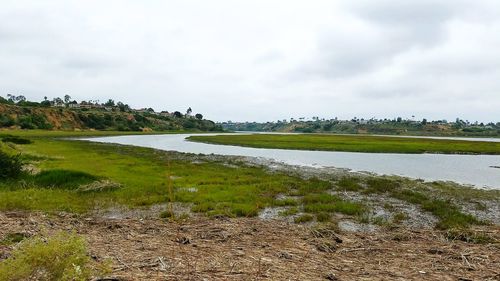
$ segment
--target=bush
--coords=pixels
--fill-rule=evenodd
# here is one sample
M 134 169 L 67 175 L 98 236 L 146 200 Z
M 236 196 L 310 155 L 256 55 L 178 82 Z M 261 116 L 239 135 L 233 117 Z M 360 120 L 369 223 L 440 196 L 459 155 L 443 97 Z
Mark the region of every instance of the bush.
M 36 237 L 26 239 L 14 250 L 9 258 L 0 263 L 0 281 L 15 280 L 89 280 L 93 273 L 90 264 L 91 260 L 87 253 L 85 242 L 82 238 L 73 234 L 69 234 L 61 232 L 47 239 Z
M 20 155 L 10 155 L 2 151 L 0 151 L 0 179 L 4 179 L 17 178 L 22 172 L 22 168 L 23 164 L 20 158 Z

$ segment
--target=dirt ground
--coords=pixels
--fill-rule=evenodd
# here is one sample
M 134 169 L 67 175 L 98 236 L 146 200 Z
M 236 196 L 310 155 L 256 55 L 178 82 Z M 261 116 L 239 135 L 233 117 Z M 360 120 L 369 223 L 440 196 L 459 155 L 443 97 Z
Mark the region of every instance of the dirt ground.
M 0 214 L 0 241 L 9 233 L 23 233 L 30 236 L 42 233 L 50 233 L 61 230 L 73 230 L 87 238 L 91 256 L 98 261 L 108 259 L 112 260 L 113 266 L 112 280 L 500 280 L 500 247 L 498 243 L 478 244 L 446 240 L 441 232 L 431 230 L 411 231 L 402 229 L 369 233 L 336 233 L 332 231 L 278 221 L 264 221 L 257 218 L 219 219 L 193 218 L 184 222 L 171 222 L 161 219 L 108 219 L 100 217 L 81 217 L 74 215 L 62 214 L 50 216 L 38 213 L 4 212 Z M 498 239 L 500 235 L 500 226 L 490 226 L 483 230 Z M 12 246 L 0 246 L 0 260 L 8 257 Z

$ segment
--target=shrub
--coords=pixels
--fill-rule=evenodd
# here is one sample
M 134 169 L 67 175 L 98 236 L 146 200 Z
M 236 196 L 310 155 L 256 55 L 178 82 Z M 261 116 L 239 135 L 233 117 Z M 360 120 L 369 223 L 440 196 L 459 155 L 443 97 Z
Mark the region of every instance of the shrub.
M 17 178 L 22 172 L 22 168 L 23 164 L 20 158 L 20 155 L 10 155 L 2 151 L 0 151 L 0 179 L 4 179 Z
M 73 234 L 69 234 L 61 232 L 45 240 L 40 237 L 35 237 L 26 239 L 12 252 L 12 256 L 0 263 L 0 281 L 15 280 L 89 280 L 93 273 L 90 266 L 91 260 L 87 254 L 86 246 L 83 239 Z

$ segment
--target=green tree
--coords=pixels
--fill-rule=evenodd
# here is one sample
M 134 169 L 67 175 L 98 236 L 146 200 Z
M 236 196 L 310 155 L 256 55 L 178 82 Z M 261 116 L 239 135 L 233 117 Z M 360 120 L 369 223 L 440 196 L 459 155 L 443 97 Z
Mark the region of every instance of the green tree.
M 115 103 L 113 99 L 110 99 L 103 105 L 108 106 L 115 106 Z
M 71 96 L 67 94 L 64 96 L 64 103 L 67 104 L 71 101 Z

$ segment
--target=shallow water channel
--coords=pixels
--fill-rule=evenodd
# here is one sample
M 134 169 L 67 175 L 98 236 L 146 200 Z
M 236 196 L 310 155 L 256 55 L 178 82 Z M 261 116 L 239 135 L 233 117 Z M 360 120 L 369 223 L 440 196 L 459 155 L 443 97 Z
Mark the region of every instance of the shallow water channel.
M 355 171 L 365 171 L 378 174 L 397 175 L 429 181 L 442 180 L 494 189 L 500 189 L 500 168 L 495 168 L 500 166 L 500 155 L 456 155 L 434 154 L 403 154 L 315 151 L 252 148 L 244 147 L 198 143 L 185 140 L 190 134 L 169 134 L 165 135 L 114 136 L 110 137 L 85 138 L 84 140 L 96 142 L 113 143 L 146 147 L 164 150 L 192 153 L 260 157 L 271 159 L 293 165 L 297 165 L 317 167 L 325 167 L 346 168 Z M 489 141 L 500 141 L 500 139 L 478 139 Z M 195 134 L 199 135 L 216 135 L 214 134 Z

